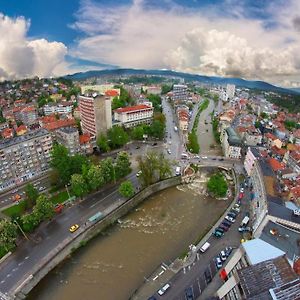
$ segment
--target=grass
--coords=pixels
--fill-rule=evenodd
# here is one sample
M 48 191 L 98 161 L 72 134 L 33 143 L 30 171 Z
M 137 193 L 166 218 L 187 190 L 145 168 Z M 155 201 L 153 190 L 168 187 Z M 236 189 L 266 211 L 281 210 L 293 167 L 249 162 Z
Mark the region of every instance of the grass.
M 10 217 L 15 216 L 20 216 L 25 212 L 26 208 L 26 201 L 24 200 L 19 203 L 19 204 L 11 206 L 12 207 L 7 208 L 1 212 L 3 212 L 3 213 Z
M 69 198 L 68 195 L 67 191 L 63 191 L 58 194 L 51 197 L 50 199 L 53 204 L 63 203 L 65 201 Z M 71 194 L 70 196 L 72 196 Z

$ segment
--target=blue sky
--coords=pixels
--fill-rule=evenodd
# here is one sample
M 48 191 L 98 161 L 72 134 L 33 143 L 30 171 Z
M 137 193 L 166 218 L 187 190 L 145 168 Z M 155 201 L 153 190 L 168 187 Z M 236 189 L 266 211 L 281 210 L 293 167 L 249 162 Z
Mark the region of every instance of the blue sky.
M 0 79 L 17 78 L 36 75 L 41 76 L 59 75 L 92 69 L 102 69 L 114 66 L 140 68 L 165 68 L 206 75 L 223 76 L 237 76 L 248 79 L 260 79 L 284 86 L 300 86 L 300 1 L 296 0 L 134 0 L 80 0 L 24 0 L 6 1 L 2 0 L 0 7 Z

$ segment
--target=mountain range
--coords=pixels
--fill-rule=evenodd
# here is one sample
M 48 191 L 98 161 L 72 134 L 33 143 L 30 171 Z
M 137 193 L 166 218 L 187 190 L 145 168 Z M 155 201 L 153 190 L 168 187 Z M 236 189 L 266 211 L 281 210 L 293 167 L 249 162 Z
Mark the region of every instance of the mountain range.
M 233 84 L 239 87 L 269 91 L 284 93 L 295 94 L 300 94 L 300 89 L 289 89 L 275 86 L 266 82 L 262 81 L 253 81 L 247 80 L 240 78 L 229 78 L 210 76 L 206 76 L 194 74 L 173 71 L 171 70 L 156 70 L 134 69 L 129 69 L 116 69 L 94 70 L 83 72 L 76 73 L 71 75 L 64 76 L 65 78 L 73 80 L 83 80 L 94 77 L 111 76 L 117 77 L 118 76 L 132 76 L 136 75 L 153 76 L 165 76 L 178 78 L 182 78 L 187 81 L 197 81 L 203 83 L 219 85 L 229 84 Z

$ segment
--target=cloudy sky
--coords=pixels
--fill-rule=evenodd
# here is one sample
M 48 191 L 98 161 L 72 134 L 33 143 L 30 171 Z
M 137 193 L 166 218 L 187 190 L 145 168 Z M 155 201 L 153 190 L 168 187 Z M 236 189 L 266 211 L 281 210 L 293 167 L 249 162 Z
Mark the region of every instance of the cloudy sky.
M 0 8 L 0 79 L 21 78 L 34 75 L 47 76 L 67 74 L 85 70 L 118 67 L 157 69 L 169 69 L 199 74 L 229 77 L 241 77 L 247 79 L 264 80 L 281 86 L 292 87 L 300 87 L 300 0 L 120 0 L 36 0 L 6 1 L 2 0 Z

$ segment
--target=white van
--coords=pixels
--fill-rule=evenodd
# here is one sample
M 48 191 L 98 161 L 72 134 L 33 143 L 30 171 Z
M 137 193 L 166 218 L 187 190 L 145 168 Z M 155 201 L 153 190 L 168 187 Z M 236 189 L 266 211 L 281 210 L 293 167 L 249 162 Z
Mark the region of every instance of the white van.
M 158 292 L 158 293 L 161 297 L 170 287 L 170 284 L 165 284 Z
M 186 153 L 182 153 L 181 156 L 182 159 L 188 159 L 189 157 Z
M 210 246 L 210 243 L 206 242 L 201 246 L 200 250 L 203 254 Z
M 181 169 L 178 165 L 178 167 L 176 167 L 175 172 L 176 177 L 177 176 L 181 175 Z

